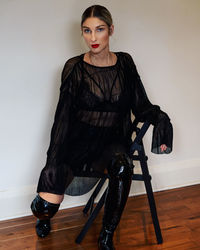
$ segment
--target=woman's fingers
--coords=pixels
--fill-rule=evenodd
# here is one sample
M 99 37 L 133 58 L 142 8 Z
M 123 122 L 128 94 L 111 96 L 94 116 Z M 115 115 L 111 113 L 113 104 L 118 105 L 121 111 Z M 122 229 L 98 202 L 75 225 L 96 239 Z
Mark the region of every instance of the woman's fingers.
M 167 148 L 168 147 L 164 144 L 163 143 L 160 147 L 161 151 L 162 152 L 166 150 Z

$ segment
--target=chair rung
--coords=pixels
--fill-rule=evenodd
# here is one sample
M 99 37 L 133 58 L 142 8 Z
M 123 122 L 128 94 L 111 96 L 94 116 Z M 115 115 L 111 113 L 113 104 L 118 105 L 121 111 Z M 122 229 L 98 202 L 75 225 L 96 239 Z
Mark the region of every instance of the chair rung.
M 131 155 L 130 157 L 131 159 L 136 161 L 140 161 L 140 159 L 138 155 Z M 147 155 L 146 157 L 145 155 L 145 161 L 149 160 L 148 159 Z
M 132 178 L 132 180 L 135 180 L 144 181 L 144 178 L 142 174 L 134 174 Z M 150 180 L 152 179 L 151 175 L 148 176 Z

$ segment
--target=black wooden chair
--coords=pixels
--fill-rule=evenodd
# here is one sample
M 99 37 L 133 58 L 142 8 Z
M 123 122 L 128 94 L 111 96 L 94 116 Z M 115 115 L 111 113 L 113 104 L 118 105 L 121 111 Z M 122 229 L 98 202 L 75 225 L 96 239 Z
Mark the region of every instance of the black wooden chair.
M 156 206 L 153 193 L 151 182 L 151 177 L 149 173 L 147 162 L 148 158 L 145 154 L 145 152 L 142 140 L 144 136 L 150 125 L 148 122 L 143 123 L 142 127 L 138 129 L 138 122 L 135 120 L 132 125 L 132 132 L 136 132 L 136 136 L 132 143 L 130 148 L 130 152 L 129 156 L 131 157 L 133 161 L 139 161 L 141 166 L 142 174 L 134 174 L 132 180 L 144 181 L 145 186 L 149 204 L 155 232 L 158 244 L 161 244 L 163 241 L 161 231 L 157 214 Z M 75 242 L 79 244 L 83 239 L 93 222 L 97 216 L 100 210 L 103 206 L 106 198 L 107 188 L 103 193 L 101 197 L 94 208 L 94 201 L 96 197 L 99 193 L 109 175 L 94 172 L 92 175 L 90 171 L 89 175 L 86 170 L 85 172 L 81 172 L 78 176 L 83 177 L 94 177 L 101 178 L 91 196 L 83 210 L 83 213 L 86 214 L 90 211 L 88 220 L 87 221 L 79 234 L 76 239 Z M 134 156 L 135 151 L 138 153 Z

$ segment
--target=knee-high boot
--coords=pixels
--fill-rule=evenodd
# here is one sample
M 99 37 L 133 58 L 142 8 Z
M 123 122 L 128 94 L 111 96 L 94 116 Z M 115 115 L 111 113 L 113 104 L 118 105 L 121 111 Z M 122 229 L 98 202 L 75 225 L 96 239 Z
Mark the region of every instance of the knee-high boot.
M 31 209 L 34 215 L 38 218 L 36 224 L 36 232 L 39 237 L 46 237 L 49 233 L 51 229 L 50 220 L 55 214 L 58 211 L 60 204 L 57 204 L 51 203 L 45 200 L 38 195 L 37 195 L 31 204 Z
M 128 156 L 124 153 L 117 153 L 108 168 L 109 180 L 108 190 L 107 193 L 104 209 L 103 224 L 101 232 L 99 237 L 98 244 L 100 250 L 114 250 L 113 242 L 112 240 L 114 232 L 119 222 L 124 208 L 129 194 L 132 179 L 133 171 L 133 166 L 132 162 Z

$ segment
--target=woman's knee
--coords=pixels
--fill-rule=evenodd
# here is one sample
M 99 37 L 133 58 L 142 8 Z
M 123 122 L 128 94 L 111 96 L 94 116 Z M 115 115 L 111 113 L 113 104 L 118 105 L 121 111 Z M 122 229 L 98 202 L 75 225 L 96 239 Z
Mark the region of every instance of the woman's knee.
M 132 161 L 129 156 L 125 153 L 118 152 L 120 153 L 115 153 L 108 167 L 108 173 L 111 178 L 124 178 L 128 179 L 132 177 L 133 173 L 133 166 L 134 168 Z
M 39 192 L 39 196 L 45 200 L 52 203 L 56 204 L 60 204 L 63 200 L 64 198 L 64 194 L 62 195 L 55 194 L 46 192 Z
M 57 204 L 49 202 L 45 200 L 39 195 L 38 194 L 32 202 L 31 205 L 31 209 L 34 215 L 38 218 L 42 220 L 49 219 L 53 217 L 55 215 L 59 208 L 60 204 Z

